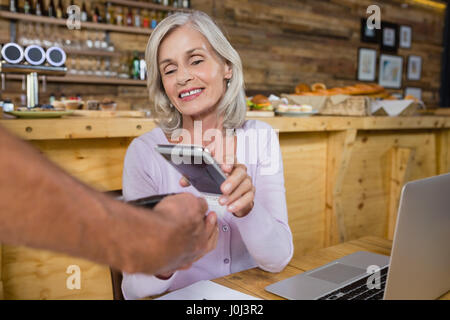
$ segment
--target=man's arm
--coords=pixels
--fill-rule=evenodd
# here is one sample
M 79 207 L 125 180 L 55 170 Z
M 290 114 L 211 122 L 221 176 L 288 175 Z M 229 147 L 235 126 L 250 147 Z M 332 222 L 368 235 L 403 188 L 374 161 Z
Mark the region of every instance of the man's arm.
M 133 207 L 115 200 L 82 184 L 42 156 L 26 143 L 13 136 L 0 127 L 0 242 L 57 251 L 95 261 L 129 273 L 143 272 L 152 274 L 176 269 L 192 262 L 209 250 L 208 241 L 213 233 L 217 232 L 215 214 L 210 214 L 205 220 L 204 215 L 207 209 L 206 201 L 187 194 L 168 197 L 151 211 Z M 184 203 L 188 201 L 189 207 Z

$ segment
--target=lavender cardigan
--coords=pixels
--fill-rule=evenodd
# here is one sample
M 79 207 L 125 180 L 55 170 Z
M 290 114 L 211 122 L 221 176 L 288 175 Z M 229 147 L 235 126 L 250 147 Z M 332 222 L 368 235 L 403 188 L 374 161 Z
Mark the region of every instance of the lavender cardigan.
M 219 238 L 216 248 L 194 263 L 190 269 L 177 271 L 167 280 L 162 280 L 150 275 L 142 274 L 123 274 L 122 289 L 125 299 L 138 299 L 184 287 L 198 281 L 212 279 L 255 267 L 271 272 L 279 272 L 288 264 L 293 254 L 292 236 L 288 223 L 282 160 L 278 138 L 272 127 L 264 122 L 248 119 L 241 128 L 237 130 L 237 161 L 247 166 L 248 173 L 256 190 L 253 209 L 246 217 L 238 218 L 221 206 L 210 208 L 218 213 Z M 126 201 L 151 195 L 176 192 L 190 192 L 198 196 L 202 195 L 193 187 L 182 188 L 179 184 L 181 175 L 160 155 L 154 149 L 157 144 L 169 144 L 168 140 L 159 127 L 131 141 L 126 154 L 123 172 L 123 194 Z

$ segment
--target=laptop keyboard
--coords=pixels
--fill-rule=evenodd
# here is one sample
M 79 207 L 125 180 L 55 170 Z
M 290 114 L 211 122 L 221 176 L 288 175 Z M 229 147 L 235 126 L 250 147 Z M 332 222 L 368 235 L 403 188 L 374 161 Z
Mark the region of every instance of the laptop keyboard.
M 373 274 L 369 274 L 365 277 L 347 285 L 336 290 L 318 299 L 319 300 L 382 300 L 383 298 L 387 276 L 388 270 L 388 265 L 380 270 L 380 289 L 372 288 L 371 290 L 367 285 L 367 281 L 369 277 L 373 276 Z M 372 281 L 370 282 L 375 284 L 378 282 Z

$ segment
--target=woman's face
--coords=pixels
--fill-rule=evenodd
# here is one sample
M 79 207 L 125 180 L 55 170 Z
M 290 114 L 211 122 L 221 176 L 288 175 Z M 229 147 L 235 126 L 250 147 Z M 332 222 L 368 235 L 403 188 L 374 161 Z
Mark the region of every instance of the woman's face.
M 217 55 L 205 37 L 199 32 L 190 26 L 186 25 L 176 29 L 165 38 L 160 45 L 158 53 L 158 63 L 163 85 L 166 93 L 172 104 L 185 116 L 196 116 L 214 111 L 218 103 L 226 91 L 226 80 L 231 78 L 232 73 L 231 68 L 226 62 Z

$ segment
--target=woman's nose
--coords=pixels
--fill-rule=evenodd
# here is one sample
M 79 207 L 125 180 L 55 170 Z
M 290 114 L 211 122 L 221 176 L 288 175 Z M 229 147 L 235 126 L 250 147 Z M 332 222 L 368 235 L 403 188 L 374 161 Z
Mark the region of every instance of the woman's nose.
M 181 85 L 185 84 L 185 83 L 193 78 L 193 77 L 187 68 L 179 68 L 179 69 L 177 73 L 177 83 Z

